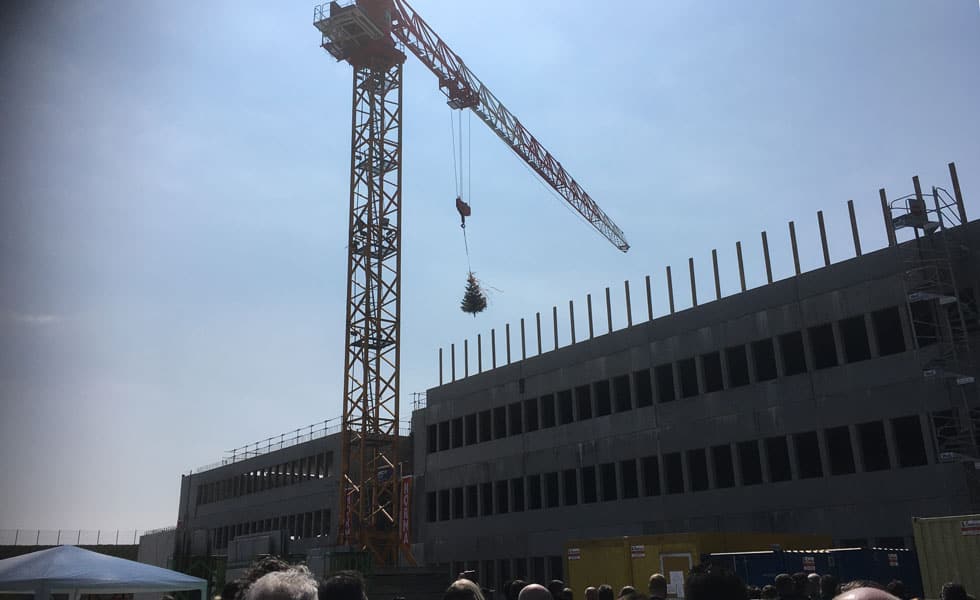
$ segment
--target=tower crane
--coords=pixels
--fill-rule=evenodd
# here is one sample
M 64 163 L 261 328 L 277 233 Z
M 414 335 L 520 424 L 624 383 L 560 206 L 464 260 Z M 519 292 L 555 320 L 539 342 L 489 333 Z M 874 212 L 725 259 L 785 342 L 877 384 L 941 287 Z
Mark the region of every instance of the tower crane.
M 564 168 L 477 77 L 405 0 L 350 0 L 344 3 L 333 1 L 314 8 L 314 26 L 322 33 L 321 46 L 332 56 L 353 66 L 353 82 L 346 332 L 338 543 L 368 550 L 379 564 L 396 565 L 406 538 L 399 535 L 399 413 L 400 293 L 401 283 L 402 75 L 406 48 L 434 73 L 451 109 L 470 109 L 485 123 L 561 197 L 621 252 L 630 249 L 621 230 Z

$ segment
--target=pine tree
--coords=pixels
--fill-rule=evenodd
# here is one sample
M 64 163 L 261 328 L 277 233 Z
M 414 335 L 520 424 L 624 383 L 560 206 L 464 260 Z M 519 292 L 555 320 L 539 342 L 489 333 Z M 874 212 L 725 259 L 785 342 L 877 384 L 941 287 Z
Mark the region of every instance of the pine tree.
M 470 313 L 475 317 L 477 313 L 483 312 L 487 305 L 487 299 L 473 273 L 469 271 L 465 292 L 460 307 L 463 312 Z

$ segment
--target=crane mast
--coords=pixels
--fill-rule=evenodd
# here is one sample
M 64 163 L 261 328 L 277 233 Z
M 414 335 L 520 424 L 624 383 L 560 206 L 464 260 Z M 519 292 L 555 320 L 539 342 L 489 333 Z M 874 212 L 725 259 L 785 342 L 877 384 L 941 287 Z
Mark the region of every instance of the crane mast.
M 528 131 L 478 79 L 404 0 L 358 0 L 344 4 L 335 1 L 314 8 L 314 26 L 322 33 L 321 46 L 334 57 L 353 66 L 349 233 L 344 385 L 338 543 L 368 550 L 380 565 L 396 565 L 402 549 L 410 556 L 399 531 L 400 471 L 399 448 L 399 407 L 401 228 L 401 178 L 402 70 L 406 57 L 397 42 L 408 48 L 436 75 L 452 109 L 471 108 L 519 156 L 600 233 L 624 253 L 629 247 L 622 232 L 550 153 Z

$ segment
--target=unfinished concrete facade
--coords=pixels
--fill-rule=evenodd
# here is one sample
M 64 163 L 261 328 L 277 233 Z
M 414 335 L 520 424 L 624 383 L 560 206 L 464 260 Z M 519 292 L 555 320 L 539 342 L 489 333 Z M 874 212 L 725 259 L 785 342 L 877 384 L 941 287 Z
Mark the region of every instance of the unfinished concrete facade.
M 512 362 L 508 338 L 506 364 L 493 353 L 495 367 L 460 379 L 443 384 L 428 391 L 426 406 L 414 412 L 417 535 L 427 565 L 444 565 L 451 574 L 473 567 L 487 586 L 520 576 L 538 583 L 562 576 L 565 540 L 651 533 L 713 531 L 801 532 L 831 535 L 839 544 L 905 546 L 911 543 L 911 517 L 970 513 L 980 509 L 980 467 L 975 426 L 979 419 L 975 355 L 960 349 L 955 367 L 941 358 L 961 340 L 945 339 L 948 318 L 956 318 L 973 349 L 979 344 L 976 293 L 980 276 L 980 221 L 956 226 L 899 245 L 890 232 L 888 248 L 862 255 L 855 227 L 856 258 L 801 274 L 774 283 L 766 260 L 770 284 L 675 313 L 641 322 L 601 335 L 525 359 L 521 346 Z M 945 247 L 958 299 L 922 293 L 911 271 L 923 256 Z M 955 304 L 960 317 L 945 314 Z

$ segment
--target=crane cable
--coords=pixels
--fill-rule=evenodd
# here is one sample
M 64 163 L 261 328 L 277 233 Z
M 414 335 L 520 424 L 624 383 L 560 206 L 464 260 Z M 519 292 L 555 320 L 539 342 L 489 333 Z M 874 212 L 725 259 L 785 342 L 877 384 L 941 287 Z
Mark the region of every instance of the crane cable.
M 461 119 L 461 110 L 457 115 L 457 123 L 453 123 L 453 115 L 450 111 L 450 118 L 453 162 L 454 182 L 457 198 L 461 198 L 464 187 L 464 172 L 466 172 L 466 181 L 469 189 L 467 198 L 471 198 L 472 183 L 471 174 L 472 155 L 471 150 L 471 117 L 468 117 L 467 143 L 468 147 L 467 156 L 468 162 L 465 169 L 463 159 L 463 129 Z M 470 255 L 466 230 L 464 221 L 461 225 L 467 262 L 468 272 L 472 274 Z M 458 150 L 459 156 L 457 169 L 457 129 L 459 138 Z

